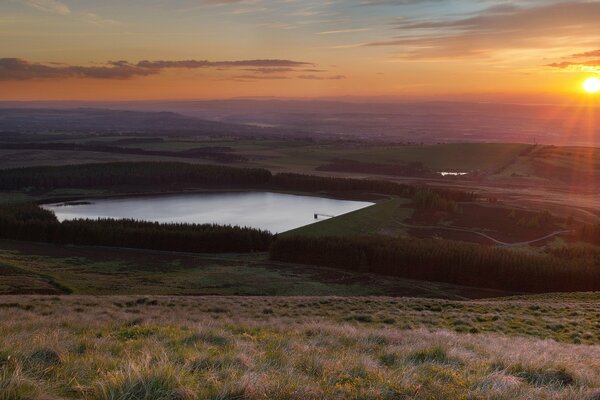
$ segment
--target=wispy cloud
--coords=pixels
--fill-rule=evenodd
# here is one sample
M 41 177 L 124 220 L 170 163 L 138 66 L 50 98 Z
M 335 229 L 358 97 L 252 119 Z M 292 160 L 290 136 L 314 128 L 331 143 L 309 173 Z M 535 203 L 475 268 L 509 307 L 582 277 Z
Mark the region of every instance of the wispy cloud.
M 233 77 L 234 80 L 248 81 L 263 80 L 281 80 L 290 79 L 290 77 L 288 76 L 272 75 L 238 75 Z
M 268 74 L 285 73 L 295 71 L 295 69 L 294 68 L 286 67 L 268 68 L 270 67 L 262 67 L 260 68 L 248 68 L 243 70 L 245 71 L 263 74 Z
M 20 0 L 20 2 L 34 8 L 42 11 L 47 12 L 63 15 L 67 15 L 71 13 L 70 8 L 66 4 L 61 2 L 57 0 Z
M 357 28 L 355 29 L 347 29 L 335 30 L 318 32 L 315 34 L 322 35 L 343 34 L 348 33 L 363 32 L 371 30 L 367 28 Z
M 587 51 L 587 52 L 572 54 L 566 58 L 571 60 L 554 62 L 546 65 L 546 66 L 565 70 L 569 70 L 589 72 L 600 73 L 600 50 Z M 588 57 L 588 61 L 584 59 Z
M 428 2 L 442 2 L 446 0 L 364 0 L 359 3 L 359 5 L 364 6 L 390 5 L 416 5 Z
M 298 79 L 309 80 L 339 80 L 346 79 L 346 76 L 342 75 L 327 76 L 307 75 L 301 75 L 297 76 Z
M 398 34 L 395 38 L 368 43 L 364 46 L 394 46 L 402 49 L 402 57 L 414 59 L 435 58 L 451 58 L 490 55 L 501 50 L 528 49 L 541 49 L 547 51 L 551 49 L 567 49 L 575 43 L 582 44 L 597 41 L 600 36 L 600 1 L 570 1 L 533 3 L 536 5 L 520 6 L 513 4 L 491 7 L 475 14 L 442 16 L 432 19 L 404 18 L 394 24 Z
M 574 54 L 570 57 L 577 58 L 596 57 L 600 57 L 600 49 L 598 50 L 594 50 L 586 52 Z
M 122 25 L 117 21 L 112 19 L 104 18 L 94 13 L 88 12 L 84 12 L 79 15 L 81 16 L 83 20 L 94 25 L 103 26 L 111 26 Z

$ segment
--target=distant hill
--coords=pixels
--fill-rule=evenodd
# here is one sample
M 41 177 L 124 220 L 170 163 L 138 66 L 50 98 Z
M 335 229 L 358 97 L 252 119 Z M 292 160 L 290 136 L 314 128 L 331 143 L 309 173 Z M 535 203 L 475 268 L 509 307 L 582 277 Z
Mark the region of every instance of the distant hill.
M 281 131 L 272 129 L 225 122 L 210 121 L 166 111 L 158 112 L 87 108 L 58 109 L 52 108 L 0 108 L 0 132 L 25 133 L 66 132 L 92 132 L 96 133 L 117 132 L 126 132 L 189 135 L 225 135 L 246 136 L 279 135 Z
M 600 136 L 600 127 L 591 125 L 590 121 L 600 121 L 600 108 L 587 105 L 538 105 L 465 102 L 366 102 L 331 100 L 249 99 L 230 99 L 228 100 L 92 102 L 0 102 L 0 130 L 78 129 L 103 130 L 142 130 L 147 132 L 172 131 L 222 134 L 234 132 L 238 135 L 275 135 L 336 138 L 418 143 L 480 142 L 544 144 L 596 147 Z
M 296 134 L 307 136 L 422 143 L 455 142 L 501 142 L 588 146 L 597 146 L 600 128 L 589 124 L 590 120 L 600 120 L 600 107 L 580 105 L 547 105 L 503 104 L 468 102 L 366 102 L 337 100 L 249 99 L 231 99 L 227 100 L 95 102 L 0 102 L 0 107 L 11 108 L 0 110 L 0 127 L 43 128 L 48 123 L 61 129 L 88 126 L 93 129 L 113 127 L 117 129 L 180 130 L 188 132 L 192 130 L 223 131 L 236 130 L 240 133 L 260 134 L 283 133 L 287 136 Z M 54 109 L 41 111 L 31 121 L 26 110 L 24 116 L 15 110 L 26 108 Z M 60 121 L 60 114 L 54 115 L 60 109 L 66 112 L 62 117 L 77 114 L 77 118 L 69 117 L 69 121 Z M 131 112 L 118 114 L 117 110 L 126 110 Z M 8 119 L 1 117 L 10 114 Z M 76 107 L 94 107 L 89 109 Z

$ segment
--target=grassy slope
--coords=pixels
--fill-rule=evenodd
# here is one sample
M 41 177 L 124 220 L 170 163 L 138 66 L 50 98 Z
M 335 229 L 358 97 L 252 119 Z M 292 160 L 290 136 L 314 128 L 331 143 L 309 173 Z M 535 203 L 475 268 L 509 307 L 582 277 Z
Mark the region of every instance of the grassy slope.
M 597 328 L 599 295 L 584 300 L 547 303 L 522 299 L 502 301 L 464 302 L 388 298 L 198 297 L 43 297 L 4 296 L 0 298 L 0 349 L 0 393 L 2 399 L 169 399 L 393 399 L 524 398 L 591 399 L 600 387 L 600 348 Z M 582 341 L 588 344 L 559 343 L 539 338 L 551 338 L 564 342 Z
M 384 200 L 372 206 L 342 215 L 335 218 L 325 220 L 286 232 L 285 235 L 328 236 L 341 236 L 357 234 L 390 233 L 396 234 L 403 232 L 403 227 L 397 224 L 407 219 L 412 215 L 414 210 L 406 207 L 407 199 L 392 198 L 394 199 Z
M 487 297 L 507 294 L 499 291 L 470 288 L 440 283 L 418 281 L 367 274 L 355 273 L 316 267 L 269 262 L 264 254 L 250 255 L 246 254 L 204 255 L 109 248 L 59 246 L 20 242 L 2 241 L 0 246 L 0 282 L 0 294 L 59 294 L 66 293 L 99 295 L 120 294 L 227 295 L 334 295 L 342 296 L 397 295 L 444 298 Z
M 320 145 L 308 144 L 304 146 L 283 147 L 280 143 L 272 147 L 268 143 L 261 150 L 253 150 L 241 144 L 239 148 L 235 144 L 231 145 L 241 154 L 268 156 L 261 160 L 255 161 L 260 165 L 273 168 L 280 168 L 309 171 L 334 159 L 339 158 L 348 159 L 365 162 L 386 163 L 398 163 L 421 162 L 425 166 L 433 170 L 442 171 L 463 171 L 480 170 L 493 171 L 508 163 L 527 147 L 527 145 L 511 144 L 497 144 L 466 143 L 458 144 L 391 146 L 374 146 L 370 147 L 349 145 Z

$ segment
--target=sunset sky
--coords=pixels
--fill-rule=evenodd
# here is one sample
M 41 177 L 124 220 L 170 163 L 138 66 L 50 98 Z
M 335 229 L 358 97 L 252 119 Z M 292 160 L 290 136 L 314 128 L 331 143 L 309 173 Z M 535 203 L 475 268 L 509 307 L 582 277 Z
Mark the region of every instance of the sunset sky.
M 249 96 L 308 97 L 373 96 L 396 96 L 407 99 L 450 98 L 503 98 L 507 96 L 535 99 L 580 96 L 584 79 L 600 75 L 600 1 L 495 0 L 97 0 L 5 0 L 0 3 L 0 100 L 63 99 L 100 100 L 143 99 L 198 99 Z

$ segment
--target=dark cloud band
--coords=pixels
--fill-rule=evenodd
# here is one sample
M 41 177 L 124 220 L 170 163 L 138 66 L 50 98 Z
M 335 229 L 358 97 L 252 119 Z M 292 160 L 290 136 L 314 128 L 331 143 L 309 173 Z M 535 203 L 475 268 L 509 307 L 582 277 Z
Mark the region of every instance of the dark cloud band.
M 129 79 L 133 77 L 155 75 L 166 69 L 233 68 L 290 68 L 314 66 L 312 63 L 278 59 L 265 59 L 226 61 L 192 60 L 170 61 L 163 60 L 155 61 L 146 60 L 135 63 L 130 63 L 126 61 L 111 61 L 101 66 L 83 66 L 59 64 L 50 64 L 34 63 L 18 58 L 0 58 L 0 80 L 62 79 L 69 78 L 116 79 Z

